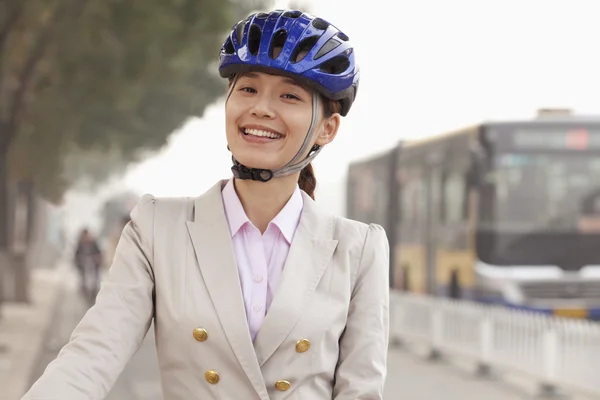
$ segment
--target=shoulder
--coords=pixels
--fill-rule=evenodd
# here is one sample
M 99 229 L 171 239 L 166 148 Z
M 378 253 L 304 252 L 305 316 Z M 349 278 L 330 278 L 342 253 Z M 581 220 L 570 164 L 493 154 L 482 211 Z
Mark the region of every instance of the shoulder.
M 387 279 L 389 264 L 389 243 L 386 232 L 381 225 L 373 223 L 368 224 L 339 216 L 335 216 L 337 221 L 334 238 L 338 241 L 338 250 L 348 255 L 349 259 L 353 261 L 353 287 L 356 287 L 357 282 L 361 282 L 365 276 L 374 272 L 383 279 Z
M 368 243 L 366 242 L 380 242 L 385 241 L 387 244 L 387 236 L 385 230 L 381 225 L 373 223 L 368 224 L 354 220 L 339 216 L 336 216 L 337 223 L 336 224 L 336 239 L 362 247 Z
M 333 239 L 338 241 L 338 249 L 349 253 L 351 257 L 356 260 L 363 260 L 365 257 L 365 253 L 369 253 L 373 251 L 378 251 L 389 252 L 389 244 L 386 232 L 381 225 L 373 223 L 369 224 L 335 215 L 335 226 Z
M 173 243 L 176 238 L 186 234 L 186 222 L 192 219 L 194 198 L 188 197 L 159 197 L 149 194 L 144 194 L 130 214 L 129 232 L 133 234 L 146 250 L 150 254 L 155 252 L 155 247 L 162 243 Z
M 190 219 L 193 209 L 195 198 L 191 197 L 157 197 L 151 194 L 144 194 L 141 198 L 131 214 L 132 221 L 138 222 L 141 220 L 163 221 L 176 220 L 181 218 Z
M 133 223 L 141 221 L 145 222 L 152 221 L 153 225 L 159 225 L 162 229 L 166 225 L 171 226 L 180 224 L 181 222 L 194 220 L 197 215 L 199 210 L 206 214 L 213 214 L 217 208 L 222 208 L 222 195 L 221 191 L 226 181 L 220 180 L 204 193 L 196 197 L 158 197 L 151 194 L 144 194 L 141 198 L 131 214 L 131 219 Z

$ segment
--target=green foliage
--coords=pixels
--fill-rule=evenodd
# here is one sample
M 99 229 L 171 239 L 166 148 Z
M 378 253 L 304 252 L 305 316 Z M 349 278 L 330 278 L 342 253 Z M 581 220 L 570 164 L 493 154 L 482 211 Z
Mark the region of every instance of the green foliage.
M 142 152 L 156 150 L 165 145 L 169 135 L 191 115 L 201 116 L 207 106 L 224 93 L 225 84 L 216 71 L 216 62 L 221 44 L 232 25 L 253 11 L 271 5 L 269 0 L 31 0 L 0 0 L 0 85 L 0 157 L 4 157 L 2 142 L 10 144 L 11 169 L 13 176 L 32 180 L 48 198 L 58 200 L 66 188 L 83 177 L 104 180 L 110 173 L 122 169 Z M 99 162 L 103 153 L 107 155 L 105 163 Z

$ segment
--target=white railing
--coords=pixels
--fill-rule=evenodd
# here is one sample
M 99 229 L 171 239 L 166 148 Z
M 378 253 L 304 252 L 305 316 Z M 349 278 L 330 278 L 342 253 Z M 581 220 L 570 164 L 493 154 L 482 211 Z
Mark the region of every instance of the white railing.
M 430 297 L 393 291 L 390 300 L 390 336 L 393 341 L 414 341 L 427 345 L 433 354 L 468 357 L 477 363 L 483 370 L 495 368 L 509 370 L 528 375 L 546 389 L 563 388 L 600 396 L 600 324 L 589 321 L 554 317 L 541 314 L 464 301 Z

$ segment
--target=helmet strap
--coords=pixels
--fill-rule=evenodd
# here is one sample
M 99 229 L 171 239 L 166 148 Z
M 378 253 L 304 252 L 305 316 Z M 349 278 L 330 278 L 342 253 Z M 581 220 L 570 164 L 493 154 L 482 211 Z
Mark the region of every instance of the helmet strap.
M 240 163 L 232 156 L 233 165 L 231 168 L 233 174 L 236 179 L 245 180 L 252 180 L 266 182 L 270 180 L 274 177 L 281 177 L 290 175 L 302 170 L 313 160 L 322 149 L 322 147 L 315 144 L 310 150 L 307 156 L 303 160 L 298 161 L 309 147 L 316 130 L 320 98 L 319 94 L 313 90 L 312 103 L 312 114 L 310 126 L 301 147 L 293 158 L 281 168 L 274 170 L 247 167 Z M 236 74 L 230 87 L 226 102 L 229 100 L 239 75 Z
M 311 123 L 302 145 L 294 157 L 285 165 L 281 168 L 273 172 L 273 176 L 276 177 L 286 176 L 300 171 L 310 163 L 322 149 L 319 145 L 314 145 L 311 149 L 306 157 L 302 160 L 299 160 L 309 147 L 315 133 L 317 126 L 317 121 L 319 110 L 319 103 L 320 95 L 315 91 L 313 91 L 312 114 Z

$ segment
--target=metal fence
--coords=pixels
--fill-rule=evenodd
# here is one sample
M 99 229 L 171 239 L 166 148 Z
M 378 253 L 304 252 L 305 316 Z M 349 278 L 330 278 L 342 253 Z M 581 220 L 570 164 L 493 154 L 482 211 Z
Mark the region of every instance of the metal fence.
M 415 341 L 428 346 L 433 354 L 444 354 L 471 358 L 483 370 L 498 368 L 528 375 L 546 389 L 560 388 L 600 396 L 600 324 L 591 321 L 560 318 L 546 315 L 465 301 L 437 298 L 394 291 L 391 295 L 390 314 L 391 320 L 390 335 L 392 340 Z

